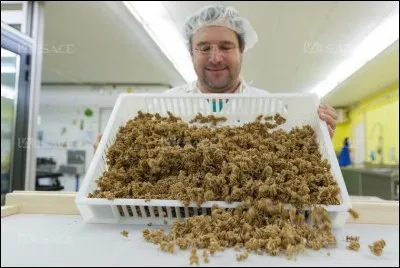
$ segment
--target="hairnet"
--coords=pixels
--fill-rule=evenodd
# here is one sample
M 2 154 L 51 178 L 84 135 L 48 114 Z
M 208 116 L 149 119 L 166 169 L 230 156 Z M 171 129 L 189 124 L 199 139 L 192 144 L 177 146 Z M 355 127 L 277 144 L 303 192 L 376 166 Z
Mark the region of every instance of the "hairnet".
M 244 41 L 244 51 L 248 50 L 256 44 L 258 40 L 258 37 L 256 32 L 247 19 L 240 17 L 238 11 L 232 7 L 228 7 L 220 5 L 213 5 L 204 7 L 196 12 L 187 19 L 184 25 L 184 36 L 186 40 L 188 47 L 190 46 L 190 40 L 193 34 L 199 29 L 206 26 L 224 26 L 229 28 L 236 32 Z

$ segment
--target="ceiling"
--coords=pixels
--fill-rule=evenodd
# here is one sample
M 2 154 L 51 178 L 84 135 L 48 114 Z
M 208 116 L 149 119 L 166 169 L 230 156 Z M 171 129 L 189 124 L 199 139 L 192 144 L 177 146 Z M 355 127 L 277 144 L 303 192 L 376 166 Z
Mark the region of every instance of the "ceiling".
M 324 102 L 336 107 L 346 107 L 357 102 L 362 99 L 369 97 L 377 93 L 381 89 L 386 89 L 394 85 L 399 82 L 399 41 L 396 41 L 379 55 L 370 62 L 357 71 L 351 78 L 342 83 L 334 90 L 324 98 Z
M 351 50 L 398 5 L 398 1 L 378 2 L 337 1 L 333 2 L 312 1 L 294 2 L 283 2 L 277 1 L 265 2 L 223 1 L 224 4 L 234 6 L 244 16 L 248 18 L 258 33 L 259 41 L 254 48 L 245 53 L 242 71 L 244 78 L 258 87 L 274 93 L 307 92 L 328 76 L 332 70 L 350 55 Z M 48 48 L 48 53 L 44 53 L 42 78 L 44 83 L 94 83 L 161 84 L 175 86 L 185 83 L 183 79 L 155 44 L 120 2 L 59 2 L 47 1 L 45 5 L 45 35 L 44 46 Z M 398 81 L 398 42 L 370 62 L 323 100 L 333 106 L 343 106 L 348 105 L 388 87 Z M 201 7 L 210 4 L 221 3 L 221 1 L 190 2 L 186 1 L 164 1 L 164 6 L 177 26 L 181 27 L 186 17 Z M 319 48 L 317 52 L 308 50 L 311 46 Z
M 45 1 L 45 19 L 42 80 L 43 83 L 73 83 L 77 84 L 92 83 L 148 84 L 152 85 L 162 84 L 170 86 L 176 86 L 184 83 L 183 79 L 156 45 L 140 26 L 140 25 L 119 2 L 97 1 L 85 1 L 79 2 L 63 1 L 59 2 Z

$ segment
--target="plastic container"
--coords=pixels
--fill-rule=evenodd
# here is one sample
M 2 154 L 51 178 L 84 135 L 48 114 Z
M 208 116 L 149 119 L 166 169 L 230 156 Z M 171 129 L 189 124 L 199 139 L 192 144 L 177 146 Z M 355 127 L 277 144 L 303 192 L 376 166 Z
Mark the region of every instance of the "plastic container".
M 196 215 L 209 214 L 214 203 L 223 208 L 233 208 L 239 203 L 211 202 L 206 202 L 199 209 L 193 201 L 187 208 L 178 200 L 152 200 L 147 202 L 143 199 L 118 199 L 112 200 L 93 198 L 87 198 L 88 194 L 94 191 L 97 187 L 96 181 L 107 169 L 106 156 L 107 148 L 113 144 L 120 127 L 125 125 L 127 121 L 134 118 L 139 111 L 153 113 L 158 113 L 165 117 L 168 111 L 180 117 L 187 123 L 198 114 L 224 116 L 228 119 L 224 124 L 239 125 L 253 121 L 261 114 L 266 115 L 273 115 L 278 112 L 287 119 L 286 123 L 278 127 L 288 131 L 296 126 L 309 125 L 315 130 L 321 155 L 331 164 L 331 171 L 341 190 L 341 204 L 325 206 L 331 217 L 333 229 L 343 227 L 348 217 L 348 210 L 351 206 L 349 197 L 326 124 L 318 117 L 317 110 L 319 103 L 319 98 L 314 94 L 274 94 L 263 96 L 259 96 L 239 94 L 215 94 L 181 95 L 180 96 L 155 94 L 125 94 L 120 95 L 113 110 L 100 143 L 84 179 L 76 199 L 77 206 L 85 222 L 92 223 L 150 224 L 165 224 L 165 219 L 169 224 L 174 220 Z M 212 100 L 221 101 L 225 104 L 221 111 L 213 112 Z

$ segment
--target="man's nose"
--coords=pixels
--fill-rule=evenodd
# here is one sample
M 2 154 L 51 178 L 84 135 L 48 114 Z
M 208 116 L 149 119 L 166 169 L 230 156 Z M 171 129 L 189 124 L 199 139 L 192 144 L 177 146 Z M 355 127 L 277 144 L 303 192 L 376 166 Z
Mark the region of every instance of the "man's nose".
M 216 47 L 212 47 L 211 52 L 210 50 L 209 61 L 212 63 L 216 63 L 220 61 L 222 61 L 222 51 L 218 50 L 220 49 Z

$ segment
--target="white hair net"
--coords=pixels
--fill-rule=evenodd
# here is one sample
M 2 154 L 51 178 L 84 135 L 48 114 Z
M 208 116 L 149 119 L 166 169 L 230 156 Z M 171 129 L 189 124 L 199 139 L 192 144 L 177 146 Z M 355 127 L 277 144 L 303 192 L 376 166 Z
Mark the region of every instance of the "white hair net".
M 186 40 L 188 48 L 190 45 L 190 40 L 193 35 L 199 29 L 206 26 L 224 26 L 229 28 L 236 32 L 244 41 L 244 51 L 245 51 L 253 47 L 258 41 L 258 37 L 256 32 L 247 19 L 240 17 L 238 11 L 232 7 L 228 7 L 220 5 L 212 5 L 204 7 L 196 12 L 191 16 L 187 19 L 184 25 L 184 36 Z

